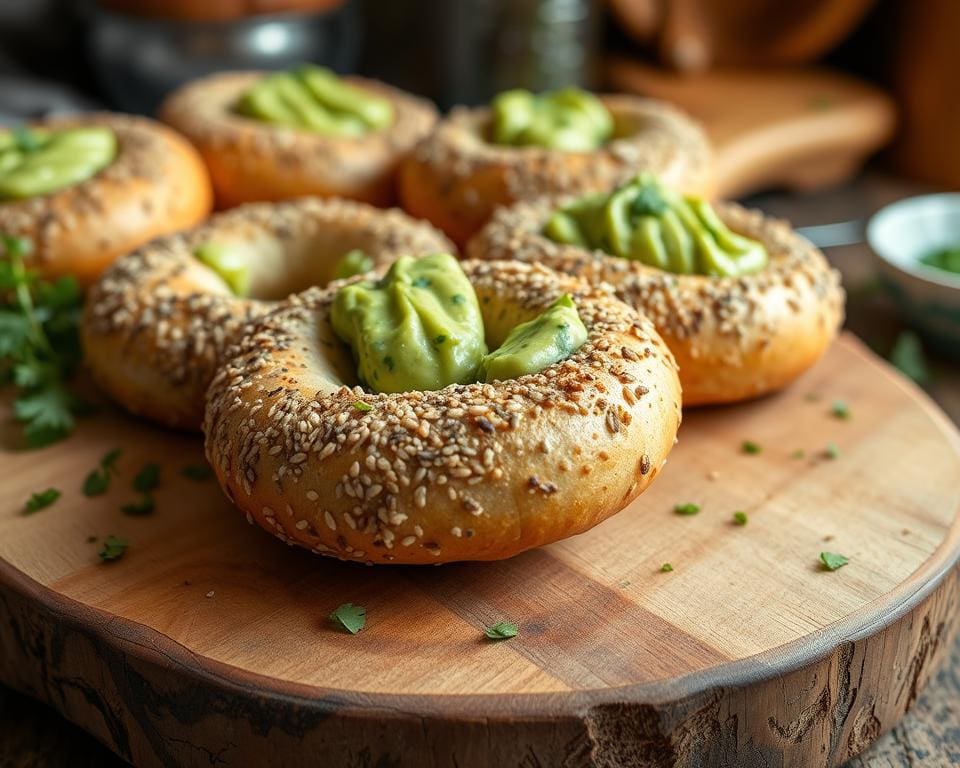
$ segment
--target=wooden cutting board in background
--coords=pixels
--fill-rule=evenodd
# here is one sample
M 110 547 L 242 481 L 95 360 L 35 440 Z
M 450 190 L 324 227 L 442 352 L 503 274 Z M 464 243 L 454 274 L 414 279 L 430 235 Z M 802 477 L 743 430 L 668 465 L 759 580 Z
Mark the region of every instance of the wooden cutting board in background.
M 200 439 L 159 430 L 106 408 L 83 422 L 71 439 L 40 452 L 0 451 L 0 681 L 49 703 L 137 766 L 580 766 L 837 766 L 870 744 L 912 705 L 957 631 L 960 545 L 960 436 L 919 390 L 846 336 L 788 392 L 752 403 L 686 413 L 677 448 L 652 488 L 623 512 L 583 535 L 501 562 L 428 567 L 366 567 L 322 559 L 287 547 L 243 521 L 212 481 L 197 483 L 180 476 L 182 465 L 202 459 Z M 154 515 L 135 519 L 120 514 L 136 471 L 151 459 L 164 466 Z M 85 499 L 79 487 L 102 453 L 122 447 L 118 475 L 106 496 Z M 334 630 L 325 617 L 344 601 L 367 607 L 367 627 L 355 637 Z M 131 543 L 125 558 L 108 565 L 97 561 L 103 535 L 124 534 Z M 21 513 L 27 496 L 52 484 L 64 491 L 57 504 L 30 516 Z M 482 627 L 505 618 L 519 623 L 520 636 L 499 644 L 484 639 Z M 846 554 L 852 562 L 834 573 L 820 569 L 818 555 L 824 550 Z M 697 516 L 678 517 L 671 508 L 686 501 L 703 505 Z M 834 398 L 848 403 L 852 417 L 840 420 L 830 412 Z M 745 438 L 763 447 L 757 456 L 741 452 Z M 748 512 L 747 526 L 733 525 L 733 510 Z M 822 453 L 831 442 L 840 450 L 834 459 Z
M 896 117 L 892 99 L 876 87 L 840 73 L 813 68 L 726 69 L 687 75 L 671 72 L 632 59 L 616 58 L 607 61 L 606 76 L 611 89 L 661 98 L 679 106 L 703 123 L 716 151 L 717 197 L 736 197 L 770 187 L 806 189 L 832 185 L 854 174 L 868 157 L 886 144 L 892 136 Z

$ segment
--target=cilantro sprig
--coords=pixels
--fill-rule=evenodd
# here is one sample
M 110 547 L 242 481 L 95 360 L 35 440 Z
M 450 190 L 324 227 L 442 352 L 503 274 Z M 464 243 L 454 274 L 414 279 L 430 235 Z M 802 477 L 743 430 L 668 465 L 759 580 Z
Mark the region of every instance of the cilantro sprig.
M 25 504 L 24 511 L 25 514 L 31 514 L 41 510 L 55 503 L 61 497 L 61 491 L 52 487 L 42 491 L 33 493 Z
M 488 639 L 497 641 L 509 639 L 517 636 L 519 632 L 519 628 L 516 623 L 507 621 L 501 621 L 493 625 L 484 628 L 484 634 Z
M 84 481 L 82 488 L 83 494 L 88 497 L 103 495 L 109 488 L 112 475 L 116 472 L 115 464 L 121 454 L 120 449 L 112 449 L 103 456 L 98 467 L 90 471 Z
M 36 449 L 65 438 L 73 430 L 76 414 L 84 410 L 84 403 L 67 386 L 82 359 L 78 327 L 83 298 L 77 281 L 71 277 L 62 277 L 53 282 L 44 280 L 26 267 L 25 260 L 32 248 L 30 240 L 0 234 L 0 384 L 13 384 L 17 389 L 13 410 L 14 418 L 23 425 L 23 433 L 27 445 Z
M 337 607 L 329 616 L 330 620 L 336 625 L 351 634 L 356 634 L 365 626 L 366 618 L 366 610 L 364 607 L 355 605 L 351 603 L 346 603 Z

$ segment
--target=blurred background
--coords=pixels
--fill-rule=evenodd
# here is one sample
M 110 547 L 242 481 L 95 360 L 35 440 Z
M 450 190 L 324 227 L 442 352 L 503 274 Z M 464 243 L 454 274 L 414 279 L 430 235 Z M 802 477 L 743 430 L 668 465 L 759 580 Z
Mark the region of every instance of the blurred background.
M 0 5 L 0 122 L 11 124 L 50 113 L 97 107 L 153 114 L 164 95 L 183 82 L 218 69 L 284 68 L 307 60 L 375 77 L 434 99 L 441 107 L 483 103 L 501 89 L 520 86 L 536 91 L 571 84 L 652 95 L 678 104 L 703 122 L 717 150 L 718 191 L 789 218 L 843 270 L 851 296 L 849 326 L 880 353 L 890 355 L 902 331 L 921 330 L 917 343 L 935 353 L 931 366 L 949 378 L 958 374 L 950 357 L 960 357 L 960 276 L 944 274 L 936 287 L 923 286 L 871 254 L 865 243 L 867 221 L 882 206 L 909 195 L 960 188 L 960 92 L 955 75 L 960 71 L 960 2 L 953 0 L 505 0 L 1 0 Z M 960 247 L 960 199 L 952 207 L 951 235 Z M 945 389 L 941 396 L 960 412 L 960 386 Z M 937 319 L 931 328 L 929 306 L 932 300 Z

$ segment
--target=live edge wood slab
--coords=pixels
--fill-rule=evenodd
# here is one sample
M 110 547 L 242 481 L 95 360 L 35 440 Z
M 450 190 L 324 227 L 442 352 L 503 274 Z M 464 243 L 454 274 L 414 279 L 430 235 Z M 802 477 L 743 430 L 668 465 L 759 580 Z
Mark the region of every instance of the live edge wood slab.
M 327 561 L 287 548 L 243 522 L 211 482 L 197 484 L 180 476 L 182 465 L 201 459 L 199 439 L 156 430 L 108 410 L 85 421 L 70 440 L 39 453 L 3 450 L 0 461 L 0 681 L 49 703 L 135 765 L 392 766 L 836 766 L 864 749 L 912 705 L 957 633 L 960 543 L 960 437 L 927 397 L 846 336 L 815 369 L 784 394 L 740 406 L 689 412 L 663 475 L 641 499 L 608 522 L 579 537 L 499 563 L 413 568 L 370 568 Z M 118 507 L 133 498 L 131 478 L 150 459 L 164 465 L 155 514 L 142 518 L 124 517 Z M 114 446 L 124 450 L 109 494 L 88 500 L 79 492 L 83 477 Z M 367 607 L 368 625 L 357 637 L 336 632 L 325 616 L 347 600 Z M 120 562 L 101 564 L 97 556 L 104 534 L 125 534 L 131 546 Z M 52 484 L 65 492 L 55 506 L 24 516 L 24 499 Z M 482 626 L 502 619 L 518 621 L 521 635 L 504 643 L 484 640 Z M 834 573 L 818 567 L 821 550 L 843 552 L 852 562 Z M 672 514 L 676 502 L 698 502 L 703 510 L 692 518 Z M 850 405 L 850 419 L 831 415 L 835 398 Z M 741 452 L 746 438 L 763 447 L 758 455 Z M 748 512 L 747 526 L 732 524 L 733 510 Z M 822 453 L 830 442 L 840 450 L 835 459 Z

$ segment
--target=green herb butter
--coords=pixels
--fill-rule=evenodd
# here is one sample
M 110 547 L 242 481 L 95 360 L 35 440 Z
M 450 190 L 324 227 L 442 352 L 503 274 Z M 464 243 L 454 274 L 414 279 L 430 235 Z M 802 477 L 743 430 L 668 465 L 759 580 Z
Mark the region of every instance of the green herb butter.
M 449 254 L 434 254 L 419 258 L 403 257 L 394 263 L 384 278 L 378 281 L 365 281 L 345 286 L 338 291 L 331 309 L 331 321 L 336 334 L 352 348 L 361 381 L 375 392 L 399 392 L 415 390 L 438 390 L 451 384 L 474 382 L 476 371 L 486 351 L 483 321 L 475 292 L 456 259 Z
M 338 261 L 334 270 L 334 279 L 343 279 L 347 278 L 370 271 L 374 265 L 373 259 L 367 255 L 360 249 L 353 249 L 344 254 Z
M 348 84 L 327 69 L 311 65 L 307 65 L 291 71 L 266 76 L 241 95 L 235 106 L 235 112 L 250 118 L 340 137 L 355 137 L 387 127 L 393 121 L 393 109 L 389 100 L 375 95 L 371 92 Z
M 502 93 L 493 100 L 490 138 L 494 144 L 517 146 L 533 146 L 566 151 L 591 151 L 605 143 L 613 135 L 614 121 L 609 111 L 596 96 L 575 87 L 536 95 L 524 90 L 513 90 Z
M 117 141 L 112 131 L 104 127 L 94 126 L 50 131 L 42 129 L 32 130 L 24 128 L 0 132 L 0 200 L 24 199 L 52 193 L 87 180 L 112 163 L 117 153 Z
M 486 382 L 511 379 L 541 371 L 551 365 L 567 358 L 586 341 L 587 331 L 578 313 L 573 299 L 565 294 L 558 299 L 546 310 L 534 319 L 516 326 L 498 349 L 485 356 L 480 364 L 479 378 Z
M 719 277 L 735 277 L 754 273 L 764 268 L 768 262 L 768 253 L 761 243 L 733 232 L 724 224 L 708 202 L 697 197 L 680 195 L 665 188 L 652 175 L 644 174 L 609 194 L 591 194 L 555 211 L 544 228 L 544 234 L 554 241 L 599 250 L 677 274 L 698 274 Z
M 234 295 L 242 297 L 250 296 L 251 278 L 249 265 L 252 255 L 245 246 L 235 243 L 221 243 L 212 241 L 200 245 L 194 252 L 195 257 L 204 264 L 209 267 L 221 277 Z

